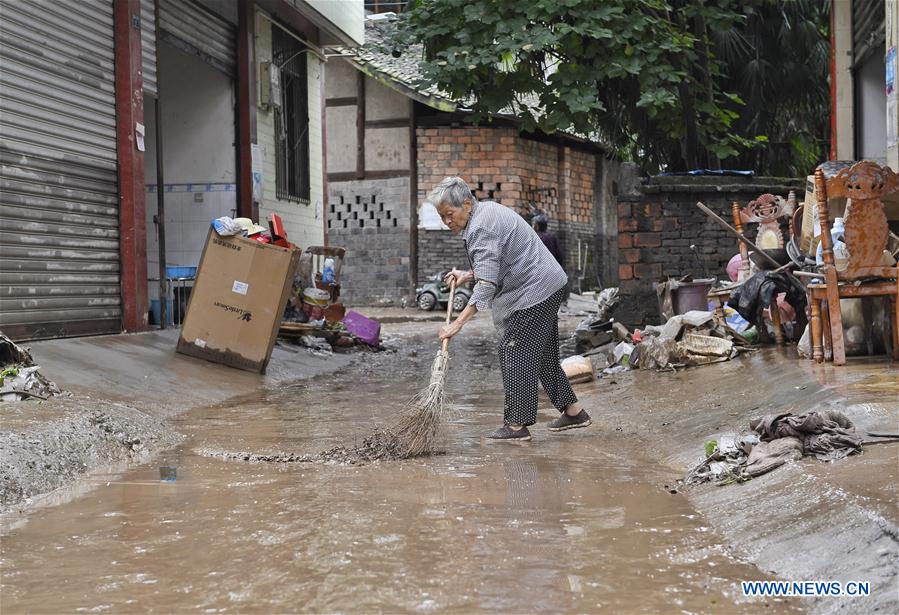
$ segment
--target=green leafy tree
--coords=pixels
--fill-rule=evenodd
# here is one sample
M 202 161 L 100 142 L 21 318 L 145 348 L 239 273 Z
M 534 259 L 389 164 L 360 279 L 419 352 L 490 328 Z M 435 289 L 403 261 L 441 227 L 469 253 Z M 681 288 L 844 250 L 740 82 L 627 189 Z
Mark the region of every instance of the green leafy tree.
M 743 151 L 730 164 L 757 169 L 773 175 L 804 176 L 826 157 L 829 145 L 830 97 L 828 76 L 830 59 L 829 26 L 829 2 L 820 0 L 799 0 L 779 1 L 767 0 L 745 8 L 747 18 L 741 27 L 729 30 L 711 31 L 710 36 L 716 53 L 724 66 L 721 87 L 738 93 L 746 105 L 734 109 L 741 116 L 733 123 L 733 129 L 740 134 L 764 135 L 769 139 L 766 146 Z
M 567 130 L 593 135 L 613 146 L 623 157 L 639 161 L 646 172 L 717 166 L 722 159 L 733 159 L 766 139 L 748 124 L 736 130 L 744 104 L 737 81 L 727 74 L 728 65 L 718 53 L 719 33 L 741 32 L 755 15 L 751 4 L 736 0 L 414 0 L 403 15 L 397 41 L 425 43 L 424 79 L 456 98 L 469 101 L 473 121 L 481 121 L 505 109 L 519 116 L 523 130 Z M 732 38 L 733 51 L 741 50 L 744 40 Z M 741 56 L 736 52 L 728 58 L 735 60 Z

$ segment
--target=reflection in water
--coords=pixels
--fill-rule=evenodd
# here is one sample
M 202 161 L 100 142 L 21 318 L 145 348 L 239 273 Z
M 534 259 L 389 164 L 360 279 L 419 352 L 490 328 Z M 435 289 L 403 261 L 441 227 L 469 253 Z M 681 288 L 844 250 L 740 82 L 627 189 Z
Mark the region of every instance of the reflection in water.
M 450 372 L 449 385 L 460 406 L 446 433 L 446 454 L 431 458 L 362 466 L 244 463 L 199 456 L 194 451 L 200 447 L 259 452 L 312 453 L 365 436 L 373 421 L 382 421 L 418 389 L 433 355 L 426 349 L 417 355 L 379 358 L 368 368 L 190 413 L 178 420 L 189 442 L 151 464 L 121 474 L 92 477 L 98 488 L 69 504 L 34 512 L 25 525 L 6 524 L 2 547 L 2 604 L 4 612 L 232 610 L 254 612 L 380 612 L 433 611 L 584 612 L 757 611 L 757 605 L 738 602 L 737 581 L 767 578 L 755 568 L 731 560 L 682 496 L 671 496 L 657 486 L 671 476 L 637 455 L 619 456 L 605 446 L 598 430 L 552 437 L 538 425 L 535 440 L 526 446 L 483 445 L 480 436 L 501 419 L 503 396 L 495 368 L 473 383 Z M 484 362 L 490 346 L 460 343 L 454 347 L 453 363 Z M 177 467 L 177 481 L 160 481 L 159 466 Z

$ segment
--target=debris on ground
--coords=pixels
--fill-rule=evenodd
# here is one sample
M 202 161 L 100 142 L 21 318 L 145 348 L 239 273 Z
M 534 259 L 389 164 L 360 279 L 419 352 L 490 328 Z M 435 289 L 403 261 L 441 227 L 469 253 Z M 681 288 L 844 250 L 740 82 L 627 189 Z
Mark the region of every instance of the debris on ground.
M 0 401 L 9 402 L 31 399 L 46 400 L 52 397 L 68 394 L 61 391 L 57 385 L 42 375 L 28 350 L 16 344 L 0 332 Z
M 569 382 L 573 384 L 578 383 L 591 382 L 596 379 L 595 369 L 592 360 L 588 357 L 581 355 L 574 355 L 561 360 L 561 366 Z
M 863 443 L 870 444 L 884 442 L 899 441 L 899 434 L 866 434 L 875 439 L 867 439 L 856 432 L 853 423 L 841 412 L 829 408 L 819 411 L 811 411 L 798 415 L 787 413 L 766 416 L 751 420 L 749 424 L 754 433 L 743 437 L 725 436 L 716 441 L 706 442 L 706 458 L 689 472 L 682 482 L 691 485 L 714 482 L 720 485 L 745 481 L 766 473 L 791 461 L 813 455 L 819 460 L 834 461 L 861 452 Z
M 631 366 L 643 369 L 668 370 L 684 367 L 702 365 L 730 360 L 746 348 L 747 340 L 726 323 L 721 324 L 717 323 L 712 312 L 697 310 L 692 310 L 682 314 L 671 317 L 664 325 L 647 327 L 641 331 L 639 337 L 641 341 L 635 346 L 633 354 L 630 358 Z
M 349 447 L 339 446 L 314 454 L 274 453 L 258 453 L 219 451 L 203 448 L 196 451 L 199 455 L 237 461 L 276 463 L 318 463 L 348 465 L 359 465 L 379 461 L 392 461 L 406 458 L 403 454 L 399 441 L 391 432 L 384 430 L 376 430 L 372 436 L 364 439 L 361 445 Z
M 613 325 L 624 326 L 610 318 L 611 314 L 619 300 L 617 287 L 603 289 L 595 297 L 595 303 L 591 299 L 592 295 L 571 295 L 563 311 L 570 314 L 587 315 L 575 328 L 575 352 L 583 354 L 590 350 L 601 346 L 612 340 Z

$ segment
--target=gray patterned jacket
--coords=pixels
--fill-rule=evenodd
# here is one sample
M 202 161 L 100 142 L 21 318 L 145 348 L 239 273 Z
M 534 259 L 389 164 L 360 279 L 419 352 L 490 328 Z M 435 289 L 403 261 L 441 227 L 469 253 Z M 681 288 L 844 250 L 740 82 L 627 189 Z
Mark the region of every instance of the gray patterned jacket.
M 505 322 L 511 313 L 539 304 L 568 283 L 566 274 L 536 233 L 517 212 L 493 201 L 480 201 L 474 204 L 467 224 L 461 234 L 476 280 L 476 284 L 469 303 L 475 305 L 480 312 L 492 308 L 494 322 L 498 325 Z

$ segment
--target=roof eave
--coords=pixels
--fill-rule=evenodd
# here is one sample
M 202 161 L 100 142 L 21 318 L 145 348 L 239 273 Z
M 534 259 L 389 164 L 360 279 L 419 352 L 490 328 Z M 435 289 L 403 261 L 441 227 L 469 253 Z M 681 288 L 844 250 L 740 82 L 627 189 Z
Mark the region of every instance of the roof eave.
M 378 70 L 356 57 L 350 59 L 350 64 L 360 71 L 384 86 L 394 90 L 418 102 L 436 110 L 446 112 L 453 112 L 462 109 L 458 104 L 448 99 L 439 96 L 422 93 L 409 85 L 382 71 Z

